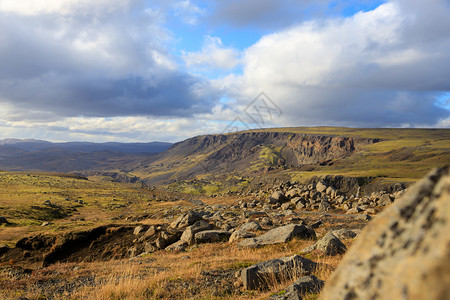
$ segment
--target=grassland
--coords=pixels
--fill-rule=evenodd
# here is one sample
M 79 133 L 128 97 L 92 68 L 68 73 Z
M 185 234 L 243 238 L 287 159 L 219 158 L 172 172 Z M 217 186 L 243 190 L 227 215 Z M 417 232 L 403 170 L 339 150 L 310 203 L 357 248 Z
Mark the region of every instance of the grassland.
M 22 297 L 30 299 L 189 299 L 193 297 L 200 299 L 265 299 L 290 283 L 288 279 L 280 283 L 273 283 L 266 291 L 248 291 L 236 285 L 235 273 L 242 268 L 261 261 L 300 253 L 300 249 L 310 245 L 313 241 L 295 239 L 287 243 L 254 249 L 241 249 L 234 243 L 220 243 L 195 245 L 188 248 L 187 252 L 173 253 L 162 250 L 139 257 L 128 259 L 108 261 L 58 263 L 47 267 L 23 266 L 18 260 L 0 263 L 0 299 L 16 299 Z M 84 179 L 76 176 L 56 174 L 0 172 L 0 214 L 8 219 L 9 223 L 0 225 L 0 243 L 12 247 L 21 237 L 40 234 L 56 235 L 66 232 L 74 232 L 106 224 L 127 224 L 133 226 L 140 224 L 158 224 L 170 222 L 177 214 L 178 208 L 193 205 L 182 199 L 183 195 L 174 195 L 163 190 L 107 181 L 97 178 Z M 307 258 L 329 265 L 316 271 L 318 277 L 326 279 L 337 265 L 342 257 L 326 257 L 312 253 Z M 201 198 L 208 205 L 235 203 L 236 198 L 231 197 L 209 198 Z M 324 235 L 331 225 L 336 226 L 340 221 L 335 221 L 317 230 L 318 235 Z M 306 214 L 302 218 L 309 222 L 316 221 Z M 41 224 L 45 222 L 49 222 L 45 227 Z M 351 244 L 352 240 L 347 240 L 347 245 Z M 138 216 L 146 216 L 143 220 Z

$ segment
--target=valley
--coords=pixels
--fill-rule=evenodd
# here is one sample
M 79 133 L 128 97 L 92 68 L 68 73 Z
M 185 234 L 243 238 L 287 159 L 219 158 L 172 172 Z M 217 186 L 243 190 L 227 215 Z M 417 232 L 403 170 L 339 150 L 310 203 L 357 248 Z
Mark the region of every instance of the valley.
M 0 299 L 269 299 L 315 299 L 329 296 L 334 282 L 343 288 L 324 299 L 346 299 L 354 292 L 363 297 L 376 294 L 375 284 L 369 280 L 379 273 L 364 274 L 372 267 L 384 272 L 382 261 L 392 253 L 398 261 L 427 259 L 431 278 L 436 279 L 435 258 L 446 267 L 445 243 L 449 240 L 443 233 L 450 224 L 448 219 L 450 144 L 450 129 L 363 129 L 317 127 L 313 128 L 277 128 L 216 135 L 198 136 L 152 152 L 100 150 L 97 145 L 85 153 L 76 150 L 28 147 L 25 154 L 0 146 L 0 154 L 10 156 L 14 171 L 8 169 L 5 159 L 0 160 L 0 226 Z M 345 268 L 357 268 L 351 265 L 353 257 L 361 259 L 358 268 L 368 267 L 359 271 L 371 288 L 366 290 L 355 281 L 345 283 Z M 358 244 L 374 239 L 367 234 L 377 236 L 366 256 L 359 256 Z M 69 152 L 73 164 L 48 163 L 43 160 L 63 162 L 67 156 L 51 155 L 55 152 Z M 445 279 L 435 289 L 445 294 Z M 432 241 L 437 245 L 430 255 L 426 249 Z M 439 242 L 425 238 L 430 233 L 440 237 Z M 379 280 L 382 287 L 388 286 L 388 276 Z M 418 293 L 410 283 L 403 283 L 407 289 Z M 414 249 L 421 249 L 420 255 L 410 256 Z M 420 235 L 415 235 L 411 228 L 420 228 Z M 385 293 L 396 293 L 396 288 L 388 288 Z M 373 263 L 366 266 L 365 259 Z M 343 287 L 352 285 L 354 290 Z

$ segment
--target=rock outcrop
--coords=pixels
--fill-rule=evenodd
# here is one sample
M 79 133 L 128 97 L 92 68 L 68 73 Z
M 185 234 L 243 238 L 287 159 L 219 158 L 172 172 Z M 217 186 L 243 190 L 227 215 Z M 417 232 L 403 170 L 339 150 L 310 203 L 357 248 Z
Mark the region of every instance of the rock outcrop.
M 435 170 L 414 185 L 397 201 L 385 210 L 367 226 L 347 253 L 340 265 L 326 284 L 320 299 L 324 300 L 355 299 L 422 299 L 441 300 L 448 299 L 450 290 L 450 166 Z
M 317 276 L 311 275 L 313 276 L 303 276 L 298 279 L 284 290 L 280 293 L 271 297 L 270 300 L 302 300 L 304 295 L 307 293 L 319 293 L 325 282 L 321 280 L 316 277 Z

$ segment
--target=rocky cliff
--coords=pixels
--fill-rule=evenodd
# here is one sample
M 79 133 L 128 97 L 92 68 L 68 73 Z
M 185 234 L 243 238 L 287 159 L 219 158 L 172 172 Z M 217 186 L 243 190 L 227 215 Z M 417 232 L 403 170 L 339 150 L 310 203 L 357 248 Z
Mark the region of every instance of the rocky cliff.
M 186 179 L 202 173 L 220 173 L 234 171 L 257 170 L 266 167 L 295 167 L 310 164 L 329 164 L 336 160 L 350 156 L 364 146 L 378 142 L 380 139 L 319 135 L 301 134 L 286 132 L 244 132 L 231 134 L 198 136 L 173 145 L 170 149 L 141 164 L 136 170 L 150 174 L 160 174 L 156 177 L 152 177 L 153 181 L 173 179 Z

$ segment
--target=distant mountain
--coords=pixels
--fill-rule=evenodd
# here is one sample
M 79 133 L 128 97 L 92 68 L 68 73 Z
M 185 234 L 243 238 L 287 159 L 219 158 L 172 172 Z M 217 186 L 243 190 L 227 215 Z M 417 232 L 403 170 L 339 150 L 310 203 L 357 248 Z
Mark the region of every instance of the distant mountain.
M 142 160 L 147 159 L 156 154 L 164 151 L 171 147 L 171 143 L 160 142 L 140 143 L 101 143 L 79 142 L 55 143 L 40 140 L 28 139 L 5 139 L 0 141 L 0 169 L 4 170 L 25 171 L 41 171 L 64 172 L 118 169 L 133 165 Z
M 173 144 L 164 142 L 134 143 L 121 143 L 113 142 L 103 143 L 81 142 L 51 143 L 47 141 L 31 139 L 5 139 L 0 141 L 0 146 L 11 146 L 26 151 L 39 151 L 51 149 L 58 149 L 73 152 L 89 152 L 106 151 L 121 152 L 129 154 L 148 153 L 153 153 L 151 154 L 162 152 L 168 149 Z

